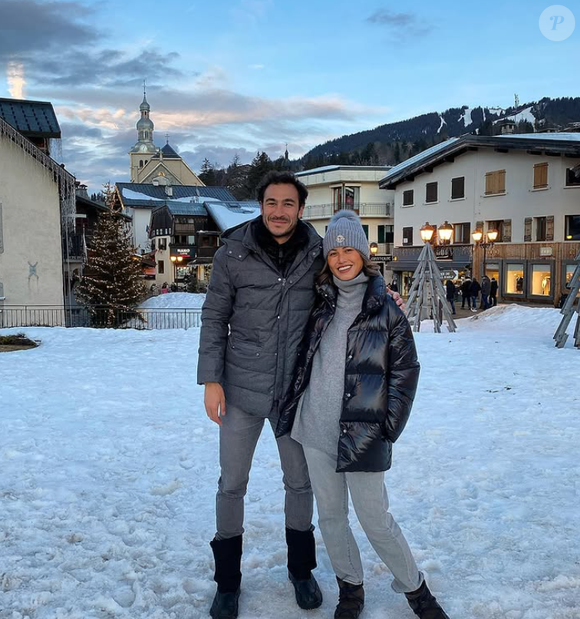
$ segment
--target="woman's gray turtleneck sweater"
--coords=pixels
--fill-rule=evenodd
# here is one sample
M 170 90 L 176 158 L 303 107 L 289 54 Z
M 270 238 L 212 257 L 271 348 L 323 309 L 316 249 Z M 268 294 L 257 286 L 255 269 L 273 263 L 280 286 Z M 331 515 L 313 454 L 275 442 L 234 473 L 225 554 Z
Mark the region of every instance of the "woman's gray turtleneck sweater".
M 361 310 L 369 279 L 362 271 L 356 278 L 346 281 L 334 277 L 334 283 L 338 289 L 335 315 L 324 333 L 313 359 L 310 381 L 299 403 L 291 437 L 303 445 L 321 450 L 333 456 L 338 455 L 339 423 L 343 403 L 348 330 Z

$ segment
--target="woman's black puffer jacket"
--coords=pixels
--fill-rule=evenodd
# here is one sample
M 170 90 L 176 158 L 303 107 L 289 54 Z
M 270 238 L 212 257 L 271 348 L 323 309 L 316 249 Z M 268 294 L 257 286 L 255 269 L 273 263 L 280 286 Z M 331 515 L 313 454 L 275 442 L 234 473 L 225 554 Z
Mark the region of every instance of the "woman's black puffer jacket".
M 373 472 L 389 470 L 392 458 L 392 445 L 403 431 L 410 413 L 417 386 L 420 368 L 410 326 L 404 314 L 387 293 L 382 276 L 373 276 L 369 280 L 361 311 L 348 331 L 343 406 L 340 419 L 340 431 L 338 449 L 337 472 Z M 282 409 L 275 436 L 281 436 L 291 431 L 299 400 L 309 382 L 313 358 L 326 328 L 334 316 L 337 292 L 333 284 L 319 286 L 316 303 L 311 315 L 301 347 L 291 386 Z

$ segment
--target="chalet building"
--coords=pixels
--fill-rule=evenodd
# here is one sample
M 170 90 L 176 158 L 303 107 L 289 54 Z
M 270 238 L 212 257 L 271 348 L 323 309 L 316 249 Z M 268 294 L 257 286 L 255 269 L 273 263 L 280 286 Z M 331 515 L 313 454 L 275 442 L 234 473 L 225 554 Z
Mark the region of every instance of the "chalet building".
M 580 248 L 580 134 L 572 132 L 555 133 L 505 134 L 492 137 L 467 135 L 450 139 L 411 158 L 391 169 L 380 182 L 380 187 L 395 192 L 395 216 L 394 255 L 390 266 L 403 285 L 402 292 L 407 292 L 421 249 L 420 229 L 426 222 L 437 227 L 447 222 L 454 228 L 450 244 L 445 245 L 434 235 L 435 250 L 444 276 L 457 280 L 466 275 L 495 277 L 499 285 L 499 300 L 506 302 L 534 302 L 557 305 L 574 270 L 574 259 Z M 472 233 L 481 230 L 483 243 L 474 243 Z M 496 242 L 490 243 L 489 231 L 497 232 Z
M 60 138 L 60 130 L 51 104 L 46 102 L 11 100 L 1 99 L 0 104 L 0 306 L 45 305 L 60 306 L 64 305 L 63 248 L 62 239 L 74 231 L 75 205 L 75 178 L 49 156 L 52 139 Z
M 156 284 L 161 287 L 163 284 L 182 283 L 193 277 L 201 281 L 208 281 L 214 254 L 219 246 L 221 233 L 230 228 L 243 223 L 258 216 L 260 211 L 259 203 L 251 201 L 238 202 L 234 200 L 222 201 L 210 200 L 195 202 L 181 202 L 169 200 L 152 212 L 150 232 L 152 250 L 155 256 L 156 268 Z
M 115 205 L 133 220 L 133 241 L 138 253 L 145 254 L 152 250 L 150 239 L 150 227 L 152 211 L 164 205 L 168 202 L 184 203 L 197 202 L 209 199 L 224 201 L 235 201 L 234 197 L 225 187 L 207 187 L 203 185 L 158 185 L 146 183 L 115 183 Z
M 339 209 L 350 209 L 358 213 L 369 242 L 377 244 L 376 253 L 371 258 L 378 263 L 388 282 L 392 279 L 391 272 L 384 268 L 392 261 L 394 229 L 393 210 L 394 191 L 379 188 L 379 182 L 389 170 L 389 166 L 367 166 L 331 165 L 296 173 L 296 177 L 307 186 L 309 193 L 303 215 L 303 220 L 312 224 L 320 235 L 324 236 L 326 229 L 331 218 Z

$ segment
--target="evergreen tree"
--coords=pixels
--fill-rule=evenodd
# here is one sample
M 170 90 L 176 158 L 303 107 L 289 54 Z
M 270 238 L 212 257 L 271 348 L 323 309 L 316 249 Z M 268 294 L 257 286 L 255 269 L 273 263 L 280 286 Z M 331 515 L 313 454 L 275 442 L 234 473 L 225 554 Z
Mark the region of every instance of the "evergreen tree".
M 217 177 L 215 167 L 206 157 L 202 164 L 202 166 L 198 177 L 206 186 L 217 186 Z
M 251 198 L 255 198 L 256 194 L 256 190 L 261 180 L 266 174 L 274 169 L 274 165 L 266 152 L 258 152 L 256 156 L 253 160 L 247 176 L 246 187 Z
M 105 191 L 107 210 L 100 213 L 96 230 L 89 246 L 88 256 L 83 275 L 75 290 L 76 296 L 80 303 L 88 309 L 93 319 L 93 324 L 108 327 L 116 326 L 132 317 L 139 316 L 135 309 L 145 295 L 145 286 L 142 279 L 140 260 L 136 257 L 129 229 L 120 212 L 114 209 L 114 194 L 110 184 L 106 184 Z

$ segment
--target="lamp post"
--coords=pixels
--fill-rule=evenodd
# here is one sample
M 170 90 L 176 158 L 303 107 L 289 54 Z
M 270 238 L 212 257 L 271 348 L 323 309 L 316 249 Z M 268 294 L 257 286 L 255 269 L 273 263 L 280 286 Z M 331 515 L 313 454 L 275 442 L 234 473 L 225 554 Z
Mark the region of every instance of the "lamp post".
M 486 253 L 488 248 L 492 247 L 497 239 L 498 235 L 498 231 L 493 229 L 488 230 L 484 235 L 482 230 L 478 228 L 472 234 L 473 239 L 476 247 L 481 247 L 483 250 L 483 260 L 480 272 L 480 279 L 485 273 Z
M 453 234 L 453 226 L 446 221 L 438 228 L 438 234 L 440 241 L 442 245 L 446 245 L 450 244 L 451 238 Z

